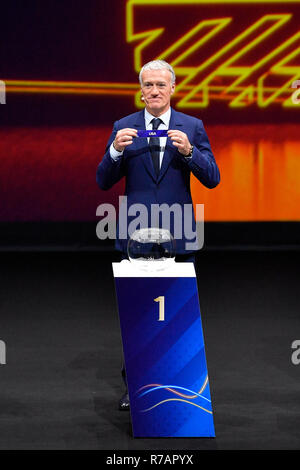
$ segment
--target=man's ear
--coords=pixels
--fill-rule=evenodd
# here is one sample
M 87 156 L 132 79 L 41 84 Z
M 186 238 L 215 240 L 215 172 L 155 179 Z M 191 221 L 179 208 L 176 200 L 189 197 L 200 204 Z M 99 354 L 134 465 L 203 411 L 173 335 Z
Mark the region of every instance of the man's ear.
M 171 89 L 171 94 L 174 94 L 175 90 L 175 84 L 176 83 L 172 84 Z

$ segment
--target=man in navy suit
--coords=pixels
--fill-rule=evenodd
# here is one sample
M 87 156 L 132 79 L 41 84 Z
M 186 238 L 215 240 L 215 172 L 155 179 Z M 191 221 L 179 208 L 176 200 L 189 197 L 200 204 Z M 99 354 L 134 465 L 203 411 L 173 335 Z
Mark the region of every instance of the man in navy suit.
M 151 213 L 151 206 L 166 204 L 170 207 L 175 204 L 180 208 L 191 207 L 193 232 L 196 234 L 190 186 L 190 176 L 191 172 L 205 187 L 212 188 L 218 185 L 220 178 L 219 170 L 213 155 L 208 138 L 201 120 L 176 111 L 170 107 L 171 97 L 175 90 L 175 74 L 173 68 L 163 60 L 155 60 L 144 65 L 140 72 L 141 98 L 145 104 L 145 109 L 125 117 L 114 123 L 113 130 L 108 142 L 104 156 L 97 170 L 97 182 L 101 189 L 108 190 L 123 177 L 127 178 L 125 191 L 128 209 L 135 204 L 142 204 L 148 209 L 149 217 Z M 176 261 L 194 261 L 195 248 L 191 250 L 184 228 L 184 219 L 179 221 L 182 228 L 181 232 L 182 236 L 176 239 Z M 148 138 L 138 137 L 138 130 L 167 130 L 167 137 Z M 116 249 L 122 253 L 124 259 L 127 255 L 127 238 L 116 237 Z M 129 404 L 125 397 L 120 405 L 120 409 L 129 409 Z M 173 217 L 169 229 L 173 235 L 175 222 Z M 149 218 L 147 226 L 152 226 Z M 132 219 L 128 216 L 128 225 Z

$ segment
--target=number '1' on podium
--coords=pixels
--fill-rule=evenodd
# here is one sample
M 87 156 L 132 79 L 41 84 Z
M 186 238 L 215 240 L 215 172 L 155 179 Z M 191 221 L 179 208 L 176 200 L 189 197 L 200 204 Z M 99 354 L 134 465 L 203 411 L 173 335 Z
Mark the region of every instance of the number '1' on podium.
M 113 268 L 118 305 L 124 357 L 130 404 L 133 433 L 134 437 L 215 437 L 212 405 L 209 384 L 196 276 L 193 263 L 176 263 L 169 269 L 155 273 L 138 269 L 127 260 L 120 263 L 113 263 Z

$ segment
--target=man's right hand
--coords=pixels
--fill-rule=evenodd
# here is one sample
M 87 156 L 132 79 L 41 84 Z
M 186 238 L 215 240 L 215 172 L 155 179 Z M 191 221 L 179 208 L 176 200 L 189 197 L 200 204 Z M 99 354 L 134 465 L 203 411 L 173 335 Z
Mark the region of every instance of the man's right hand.
M 126 128 L 118 131 L 116 135 L 114 142 L 113 140 L 113 145 L 116 150 L 122 153 L 126 146 L 133 144 L 133 138 L 138 136 L 137 135 L 137 130 L 135 129 L 130 128 Z

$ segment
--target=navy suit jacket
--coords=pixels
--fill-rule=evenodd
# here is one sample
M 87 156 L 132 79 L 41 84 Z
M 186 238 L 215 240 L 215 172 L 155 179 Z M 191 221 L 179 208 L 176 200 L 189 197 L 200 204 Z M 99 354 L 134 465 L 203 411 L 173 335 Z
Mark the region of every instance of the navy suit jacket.
M 150 216 L 151 212 L 151 204 L 161 204 L 165 203 L 171 206 L 176 203 L 180 205 L 184 214 L 184 205 L 189 205 L 191 209 L 193 229 L 195 232 L 195 224 L 190 187 L 190 176 L 191 172 L 206 188 L 213 188 L 218 185 L 220 178 L 219 170 L 213 155 L 202 121 L 196 118 L 171 109 L 169 129 L 177 129 L 186 133 L 190 142 L 194 147 L 192 158 L 188 160 L 181 154 L 168 137 L 159 176 L 156 177 L 147 138 L 135 138 L 132 144 L 126 147 L 122 156 L 116 162 L 111 158 L 109 148 L 119 130 L 127 128 L 145 129 L 144 110 L 134 113 L 115 122 L 112 133 L 107 144 L 105 154 L 97 169 L 97 183 L 101 189 L 108 190 L 123 177 L 127 178 L 125 192 L 128 208 L 133 204 L 143 204 L 147 207 L 149 214 L 148 226 L 151 226 Z M 176 253 L 181 254 L 193 251 L 186 249 L 186 242 L 192 242 L 185 235 L 182 220 L 182 239 L 176 239 Z M 127 239 L 119 239 L 117 234 L 116 249 L 127 253 Z M 171 216 L 171 224 L 170 231 L 174 235 L 174 221 Z M 128 217 L 128 224 L 135 218 Z

